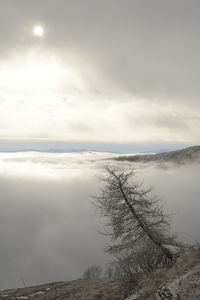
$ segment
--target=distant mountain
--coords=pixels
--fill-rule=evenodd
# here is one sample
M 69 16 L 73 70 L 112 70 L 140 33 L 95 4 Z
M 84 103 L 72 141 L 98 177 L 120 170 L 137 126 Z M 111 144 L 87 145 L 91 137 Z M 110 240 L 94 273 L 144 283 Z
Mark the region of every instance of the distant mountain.
M 178 164 L 182 164 L 182 163 L 194 161 L 199 160 L 200 162 L 200 146 L 194 146 L 179 150 L 169 152 L 165 152 L 153 154 L 145 154 L 131 155 L 121 156 L 113 158 L 113 160 L 121 161 L 140 162 L 146 163 L 149 162 L 173 162 Z

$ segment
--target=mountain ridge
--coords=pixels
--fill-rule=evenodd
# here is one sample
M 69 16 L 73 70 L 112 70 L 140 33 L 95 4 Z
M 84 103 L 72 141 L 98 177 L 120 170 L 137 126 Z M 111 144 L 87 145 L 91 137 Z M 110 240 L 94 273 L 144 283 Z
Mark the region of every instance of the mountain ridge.
M 140 162 L 144 163 L 153 162 L 171 162 L 179 164 L 186 163 L 184 162 L 200 161 L 200 145 L 196 145 L 198 146 L 193 146 L 178 150 L 167 152 L 158 153 L 152 154 L 143 154 L 129 155 L 125 156 L 125 155 L 112 158 L 112 160 L 121 161 Z

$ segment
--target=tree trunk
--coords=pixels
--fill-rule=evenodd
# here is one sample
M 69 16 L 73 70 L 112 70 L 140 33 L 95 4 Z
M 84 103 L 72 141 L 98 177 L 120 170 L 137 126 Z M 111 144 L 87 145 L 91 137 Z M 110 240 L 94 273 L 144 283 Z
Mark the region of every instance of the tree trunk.
M 151 233 L 148 229 L 144 224 L 141 219 L 136 212 L 132 206 L 129 202 L 127 198 L 123 189 L 122 185 L 120 183 L 120 190 L 125 201 L 130 210 L 133 215 L 137 220 L 139 225 L 142 229 L 147 235 L 152 242 L 159 248 L 160 248 L 162 252 L 166 255 L 166 256 L 171 262 L 173 259 L 173 255 L 171 251 L 165 247 L 159 242 L 155 240 Z

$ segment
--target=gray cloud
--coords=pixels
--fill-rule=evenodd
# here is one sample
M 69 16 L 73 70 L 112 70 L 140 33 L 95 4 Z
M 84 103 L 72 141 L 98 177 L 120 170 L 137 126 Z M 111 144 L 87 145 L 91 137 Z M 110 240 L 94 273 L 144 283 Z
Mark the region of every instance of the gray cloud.
M 199 204 L 198 197 L 200 190 L 198 183 L 198 175 L 200 167 L 199 163 L 195 163 L 188 165 L 176 166 L 172 164 L 164 164 L 163 168 L 158 167 L 150 164 L 139 172 L 145 183 L 153 186 L 155 193 L 161 197 L 163 205 L 166 211 L 173 214 L 171 220 L 175 230 L 179 236 L 183 239 L 192 243 L 200 239 L 199 230 L 199 219 L 198 215 L 199 209 Z
M 156 0 L 150 2 L 145 0 L 141 1 L 108 1 L 93 1 L 89 0 L 79 1 L 35 1 L 30 3 L 23 0 L 11 1 L 0 1 L 1 11 L 1 35 L 3 39 L 0 49 L 6 52 L 14 52 L 16 47 L 20 47 L 33 45 L 34 41 L 26 33 L 35 22 L 42 22 L 47 29 L 46 39 L 42 42 L 44 47 L 52 47 L 53 51 L 61 53 L 74 53 L 76 60 L 85 61 L 95 68 L 97 78 L 102 80 L 106 85 L 109 81 L 131 93 L 138 94 L 150 98 L 156 98 L 171 101 L 177 100 L 185 102 L 193 102 L 198 104 L 199 91 L 198 73 L 199 75 L 198 59 L 200 47 L 199 36 L 200 23 L 198 14 L 200 7 L 199 1 L 194 0 L 189 2 L 180 0 L 163 2 Z
M 198 38 L 200 24 L 198 12 L 200 7 L 199 1 L 195 0 L 190 1 L 182 0 L 162 2 L 158 0 L 112 1 L 83 0 L 69 1 L 60 0 L 56 1 L 49 0 L 28 2 L 24 0 L 6 1 L 0 0 L 0 34 L 2 39 L 0 49 L 0 63 L 2 69 L 9 67 L 10 72 L 6 80 L 3 72 L 1 103 L 3 103 L 1 117 L 3 123 L 1 131 L 1 137 L 44 137 L 62 140 L 67 136 L 68 140 L 83 141 L 111 142 L 120 140 L 124 142 L 146 140 L 153 142 L 160 141 L 179 141 L 183 143 L 198 143 L 200 133 L 195 128 L 199 128 L 199 120 L 197 116 L 199 107 L 199 63 L 198 65 L 200 43 Z M 18 81 L 11 72 L 13 64 L 28 65 L 29 55 L 33 55 L 32 65 L 37 65 L 37 57 L 40 63 L 49 61 L 53 63 L 48 66 L 52 71 L 48 70 L 42 77 L 52 75 L 48 82 L 40 80 L 32 83 L 35 79 L 30 77 L 26 84 L 21 83 L 28 77 L 25 69 Z M 60 82 L 53 84 L 60 75 L 60 65 L 72 69 L 78 77 L 74 79 L 69 73 L 69 79 L 64 76 Z M 32 34 L 32 27 L 40 22 L 47 31 L 43 39 L 34 38 Z M 138 122 L 137 111 L 132 116 L 132 121 L 126 122 L 129 118 L 130 103 L 141 108 Z M 22 124 L 31 118 L 37 119 L 38 126 L 32 121 L 27 128 Z M 17 102 L 16 98 L 27 103 L 23 106 Z M 128 125 L 138 126 L 134 132 Z M 53 67 L 54 62 L 57 67 L 57 76 Z M 148 137 L 146 132 L 151 128 Z
M 66 181 L 56 182 L 40 181 L 32 179 L 28 180 L 20 178 L 15 179 L 1 177 L 0 182 L 1 199 L 0 228 L 1 248 L 0 252 L 1 270 L 0 280 L 1 282 L 0 289 L 22 286 L 20 275 L 24 278 L 26 285 L 38 284 L 42 282 L 75 279 L 80 277 L 88 265 L 97 263 L 104 264 L 106 261 L 103 251 L 105 244 L 105 240 L 97 234 L 98 223 L 90 206 L 87 193 L 92 190 L 92 187 L 88 188 L 89 182 L 84 185 L 81 179 L 72 180 L 66 183 Z

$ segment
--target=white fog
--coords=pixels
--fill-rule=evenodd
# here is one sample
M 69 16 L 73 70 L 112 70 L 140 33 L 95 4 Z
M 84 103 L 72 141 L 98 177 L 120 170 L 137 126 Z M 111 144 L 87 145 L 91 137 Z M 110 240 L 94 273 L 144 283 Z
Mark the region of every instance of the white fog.
M 174 213 L 172 220 L 172 230 L 176 232 L 180 238 L 192 243 L 200 238 L 199 227 L 199 211 L 200 207 L 199 200 L 200 187 L 198 177 L 200 169 L 200 164 L 194 164 L 179 166 L 170 164 L 162 166 L 150 164 L 135 164 L 128 162 L 120 162 L 104 160 L 102 159 L 116 156 L 115 154 L 86 152 L 80 153 L 65 153 L 61 154 L 49 153 L 25 152 L 23 153 L 0 153 L 0 239 L 1 243 L 0 252 L 1 269 L 0 278 L 0 289 L 23 286 L 23 279 L 27 286 L 47 282 L 80 278 L 87 267 L 93 264 L 100 264 L 103 268 L 110 258 L 104 252 L 105 247 L 109 243 L 109 239 L 98 233 L 102 225 L 102 221 L 95 213 L 90 195 L 97 194 L 100 183 L 97 178 L 105 165 L 108 164 L 113 167 L 128 168 L 135 168 L 137 180 L 144 181 L 145 186 L 152 186 L 155 194 L 161 198 L 162 205 L 167 213 Z

